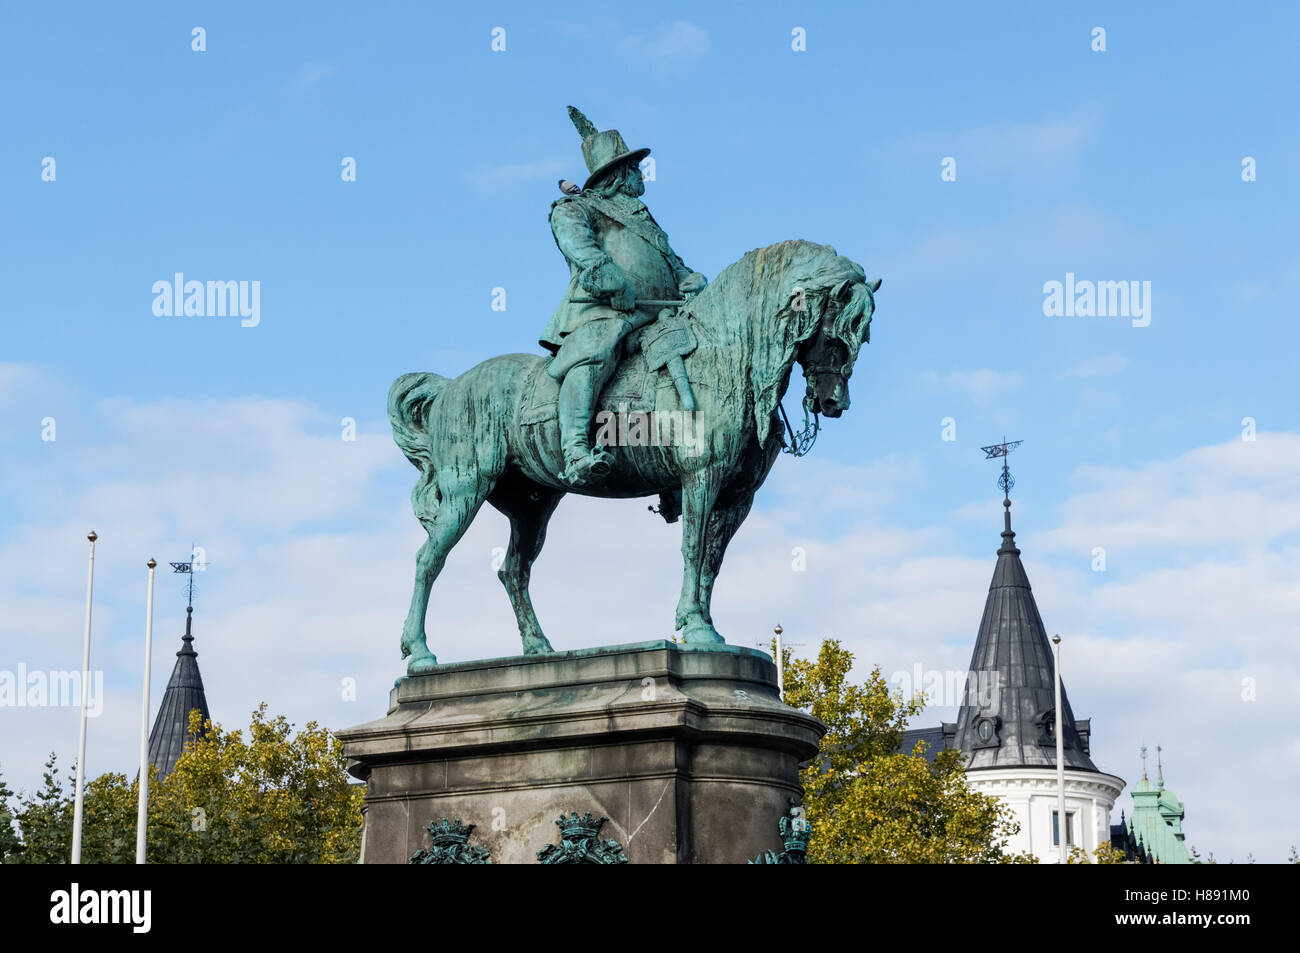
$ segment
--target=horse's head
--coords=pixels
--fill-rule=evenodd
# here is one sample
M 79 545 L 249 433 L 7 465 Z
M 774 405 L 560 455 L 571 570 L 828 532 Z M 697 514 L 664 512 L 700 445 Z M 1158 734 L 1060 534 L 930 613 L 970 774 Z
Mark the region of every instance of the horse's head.
M 874 308 L 874 293 L 881 285 L 881 280 L 867 281 L 860 267 L 847 259 L 836 256 L 838 265 L 848 274 L 829 288 L 801 289 L 802 304 L 812 312 L 809 323 L 812 333 L 796 350 L 796 359 L 803 371 L 807 384 L 804 404 L 809 410 L 832 418 L 840 416 L 850 405 L 848 383 L 862 343 L 869 341 L 869 328 Z
M 753 250 L 727 268 L 687 306 L 702 324 L 733 327 L 749 346 L 735 356 L 746 362 L 759 444 L 766 444 L 794 363 L 801 365 L 807 382 L 805 408 L 836 418 L 849 407 L 848 382 L 862 344 L 867 340 L 874 307 L 873 295 L 881 281 L 868 281 L 861 266 L 826 246 L 796 239 Z
M 861 266 L 827 246 L 799 242 L 788 243 L 781 278 L 783 302 L 781 325 L 786 348 L 793 348 L 790 358 L 801 366 L 807 383 L 804 405 L 808 411 L 838 418 L 850 405 L 848 383 L 862 344 L 869 339 L 869 329 L 874 309 L 874 293 L 880 286 L 880 280 L 868 281 Z

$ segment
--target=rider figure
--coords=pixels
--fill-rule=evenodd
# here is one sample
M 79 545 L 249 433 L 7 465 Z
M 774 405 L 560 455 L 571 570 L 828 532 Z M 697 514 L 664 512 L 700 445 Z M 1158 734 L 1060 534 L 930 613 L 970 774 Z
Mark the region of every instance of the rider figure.
M 629 151 L 618 130 L 598 131 L 581 112 L 570 105 L 568 114 L 583 137 L 582 152 L 590 175 L 582 190 L 558 199 L 551 207 L 550 223 L 557 245 L 569 264 L 571 277 L 565 296 L 540 337 L 540 344 L 554 353 L 547 370 L 553 378 L 562 380 L 559 396 L 558 418 L 567 482 L 577 487 L 605 477 L 613 459 L 603 448 L 593 447 L 589 435 L 597 398 L 617 365 L 625 335 L 653 321 L 661 307 L 638 304 L 642 300 L 675 300 L 703 289 L 708 279 L 687 267 L 671 248 L 668 239 L 639 198 L 645 191 L 638 163 L 651 151 L 647 148 Z

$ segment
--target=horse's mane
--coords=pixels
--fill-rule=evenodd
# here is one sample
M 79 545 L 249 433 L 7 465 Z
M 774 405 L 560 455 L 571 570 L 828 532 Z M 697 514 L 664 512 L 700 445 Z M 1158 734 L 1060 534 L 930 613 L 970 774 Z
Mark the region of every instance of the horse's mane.
M 833 247 L 794 239 L 755 249 L 728 267 L 681 310 L 696 320 L 703 334 L 745 374 L 753 400 L 759 445 L 766 443 L 771 422 L 797 348 L 817 331 L 820 314 L 813 306 L 798 311 L 790 306 L 795 288 L 803 288 L 808 298 L 848 281 L 855 283 L 850 301 L 838 314 L 834 333 L 850 348 L 847 371 L 855 360 L 871 317 L 863 268 L 838 254 Z

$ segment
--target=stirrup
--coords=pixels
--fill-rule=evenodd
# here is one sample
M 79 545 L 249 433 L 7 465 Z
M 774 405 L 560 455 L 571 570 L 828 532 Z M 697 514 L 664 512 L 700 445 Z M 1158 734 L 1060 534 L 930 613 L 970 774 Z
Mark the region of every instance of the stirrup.
M 563 479 L 572 485 L 579 486 L 595 480 L 602 479 L 609 474 L 612 468 L 613 456 L 598 446 L 581 457 L 567 461 L 563 475 Z

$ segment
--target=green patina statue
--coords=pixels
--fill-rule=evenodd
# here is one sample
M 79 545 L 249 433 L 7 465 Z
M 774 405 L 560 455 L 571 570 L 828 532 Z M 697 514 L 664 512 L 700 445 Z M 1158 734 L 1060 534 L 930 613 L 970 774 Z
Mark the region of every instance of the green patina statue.
M 583 189 L 554 201 L 549 219 L 556 243 L 569 265 L 571 276 L 565 297 L 542 333 L 539 344 L 555 353 L 547 372 L 562 383 L 559 391 L 558 418 L 566 482 L 578 486 L 609 474 L 613 456 L 601 446 L 592 447 L 589 435 L 597 399 L 616 367 L 624 339 L 631 332 L 654 321 L 661 307 L 646 301 L 662 301 L 696 293 L 706 285 L 708 279 L 684 265 L 639 197 L 644 193 L 644 182 L 637 164 L 651 152 L 647 147 L 630 152 L 617 130 L 600 131 L 579 111 L 570 105 L 568 114 L 583 137 L 582 150 L 590 175 Z
M 675 621 L 686 643 L 721 643 L 710 614 L 711 592 L 727 547 L 784 444 L 779 406 L 796 362 L 806 377 L 805 411 L 837 418 L 849 407 L 848 381 L 869 329 L 879 280 L 868 281 L 861 266 L 823 245 L 791 240 L 751 251 L 709 283 L 682 263 L 638 197 L 644 188 L 637 165 L 648 150 L 628 151 L 617 131 L 599 132 L 573 108 L 591 177 L 552 206 L 551 228 L 572 272 L 564 299 L 541 337 L 551 355 L 515 354 L 492 357 L 453 380 L 428 372 L 402 375 L 390 388 L 388 409 L 396 443 L 421 473 L 412 493 L 413 509 L 429 536 L 417 555 L 416 585 L 400 643 L 411 675 L 431 670 L 437 663 L 423 632 L 430 591 L 447 558 L 485 501 L 510 519 L 510 543 L 500 576 L 515 611 L 525 654 L 553 651 L 537 621 L 528 591 L 531 566 L 541 550 L 549 517 L 566 492 L 608 498 L 660 496 L 660 512 L 669 523 L 682 516 L 684 575 Z

